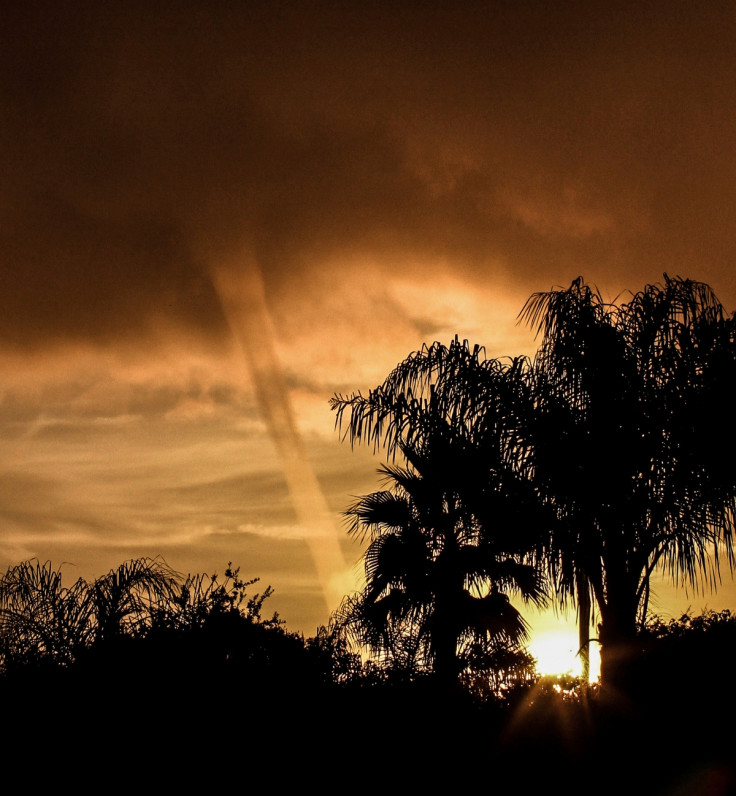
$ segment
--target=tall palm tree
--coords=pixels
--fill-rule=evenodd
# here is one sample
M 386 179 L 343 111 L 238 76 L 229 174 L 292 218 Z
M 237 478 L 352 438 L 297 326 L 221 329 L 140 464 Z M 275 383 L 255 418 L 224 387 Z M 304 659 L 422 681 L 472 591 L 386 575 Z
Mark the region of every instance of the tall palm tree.
M 718 582 L 720 558 L 734 566 L 733 531 L 736 506 L 736 467 L 731 453 L 736 434 L 731 399 L 736 381 L 736 326 L 707 285 L 665 275 L 664 285 L 650 285 L 623 304 L 605 304 L 599 293 L 577 278 L 568 289 L 532 295 L 521 314 L 543 337 L 534 364 L 535 409 L 530 434 L 535 489 L 552 517 L 539 547 L 560 596 L 584 603 L 591 594 L 600 615 L 601 682 L 614 688 L 627 685 L 636 656 L 636 630 L 646 617 L 652 572 L 661 566 L 676 580 L 696 588 Z
M 332 404 L 341 425 L 348 413 L 347 434 L 353 443 L 366 440 L 385 445 L 391 460 L 401 457 L 406 466 L 387 465 L 380 469 L 393 488 L 366 495 L 349 508 L 351 534 L 371 538 L 365 554 L 366 586 L 362 592 L 344 602 L 339 618 L 344 627 L 354 629 L 356 638 L 378 652 L 430 669 L 444 682 L 455 682 L 473 654 L 504 642 L 515 647 L 526 638 L 527 625 L 502 590 L 511 589 L 539 605 L 546 599 L 539 571 L 529 559 L 520 521 L 534 504 L 522 500 L 530 488 L 522 474 L 525 448 L 519 438 L 521 413 L 510 408 L 530 395 L 525 379 L 526 360 L 503 362 L 485 359 L 483 350 L 455 340 L 448 348 L 438 343 L 422 349 L 397 367 L 381 386 L 366 396 L 334 397 Z M 491 524 L 497 532 L 486 533 Z

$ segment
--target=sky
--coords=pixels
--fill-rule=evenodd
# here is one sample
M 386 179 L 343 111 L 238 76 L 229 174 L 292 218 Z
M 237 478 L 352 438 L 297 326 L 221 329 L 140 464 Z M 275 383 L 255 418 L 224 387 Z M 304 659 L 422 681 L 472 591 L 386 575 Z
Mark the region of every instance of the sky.
M 580 275 L 610 301 L 674 274 L 709 283 L 730 313 L 736 308 L 734 259 L 736 216 L 736 8 L 731 2 L 402 2 L 382 3 L 171 0 L 163 3 L 29 0 L 6 7 L 0 42 L 0 370 L 0 570 L 32 557 L 60 566 L 68 579 L 97 577 L 132 557 L 161 556 L 179 573 L 223 573 L 228 561 L 275 590 L 265 609 L 278 611 L 290 630 L 313 634 L 344 594 L 360 585 L 360 546 L 347 537 L 343 513 L 357 496 L 376 490 L 381 457 L 341 441 L 328 402 L 331 395 L 376 387 L 397 363 L 427 342 L 466 338 L 496 357 L 534 353 L 536 340 L 516 318 L 529 294 L 567 285 Z M 662 614 L 736 606 L 736 591 L 729 577 L 716 595 L 659 589 L 653 606 Z M 529 612 L 533 627 L 552 626 L 561 619 Z

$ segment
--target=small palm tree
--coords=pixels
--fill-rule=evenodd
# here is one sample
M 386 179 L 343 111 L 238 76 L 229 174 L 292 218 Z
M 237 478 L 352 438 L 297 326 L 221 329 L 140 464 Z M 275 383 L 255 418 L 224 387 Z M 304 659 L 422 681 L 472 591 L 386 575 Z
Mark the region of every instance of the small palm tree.
M 72 662 L 77 652 L 87 644 L 93 632 L 89 614 L 85 607 L 86 583 L 80 579 L 69 588 L 63 588 L 61 572 L 53 570 L 49 562 L 41 563 L 34 559 L 9 568 L 0 581 L 0 658 L 4 672 L 29 665 L 55 664 L 64 665 Z
M 117 637 L 143 635 L 149 625 L 155 608 L 170 600 L 173 594 L 176 576 L 162 561 L 142 558 L 127 562 L 91 583 L 80 578 L 69 587 L 62 586 L 62 571 L 52 569 L 50 562 L 43 563 L 33 560 L 10 567 L 0 581 L 0 649 L 4 671 L 30 664 L 70 665 L 85 650 Z
M 459 499 L 410 468 L 384 467 L 382 472 L 393 481 L 393 488 L 366 495 L 346 512 L 352 519 L 350 534 L 371 539 L 365 553 L 366 585 L 362 592 L 345 601 L 338 621 L 352 632 L 355 640 L 409 672 L 432 671 L 442 682 L 453 683 L 482 652 L 487 655 L 499 647 L 517 649 L 527 638 L 528 626 L 519 612 L 510 602 L 505 592 L 511 590 L 541 606 L 544 602 L 544 592 L 538 569 L 496 548 L 475 519 L 469 516 Z
M 142 635 L 150 625 L 154 611 L 171 601 L 176 593 L 178 577 L 161 559 L 138 558 L 128 561 L 88 585 L 83 605 L 94 628 L 93 643 L 99 644 L 124 635 Z

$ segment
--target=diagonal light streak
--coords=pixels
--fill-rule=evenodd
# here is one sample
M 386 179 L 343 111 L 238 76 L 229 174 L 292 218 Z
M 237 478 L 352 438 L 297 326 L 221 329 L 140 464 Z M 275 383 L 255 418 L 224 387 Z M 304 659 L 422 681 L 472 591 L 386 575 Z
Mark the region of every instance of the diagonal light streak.
M 339 533 L 304 448 L 298 429 L 289 393 L 275 346 L 276 334 L 268 306 L 260 267 L 253 256 L 246 255 L 238 261 L 219 266 L 213 270 L 213 281 L 234 338 L 245 360 L 254 384 L 259 407 L 281 461 L 290 496 L 314 563 L 328 610 L 334 610 L 349 589 L 350 578 L 349 570 L 339 544 Z

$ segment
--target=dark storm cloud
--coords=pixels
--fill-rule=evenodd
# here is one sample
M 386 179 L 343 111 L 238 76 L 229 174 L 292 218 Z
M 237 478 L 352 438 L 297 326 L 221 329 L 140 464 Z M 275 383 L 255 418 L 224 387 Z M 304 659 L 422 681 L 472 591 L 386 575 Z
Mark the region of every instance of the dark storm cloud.
M 293 277 L 343 253 L 368 252 L 393 270 L 412 258 L 449 262 L 475 279 L 493 281 L 491 263 L 500 261 L 532 289 L 544 289 L 593 263 L 599 274 L 614 273 L 636 289 L 641 271 L 656 276 L 667 269 L 714 281 L 733 301 L 731 232 L 736 221 L 734 166 L 734 10 L 723 3 L 565 4 L 551 9 L 544 3 L 378 4 L 356 9 L 337 3 L 279 3 L 67 4 L 19 3 L 7 13 L 0 58 L 3 151 L 0 250 L 0 331 L 6 344 L 37 347 L 57 338 L 99 340 L 146 337 L 154 320 L 165 319 L 217 339 L 226 329 L 210 279 L 207 258 L 247 242 L 262 263 L 275 306 Z

